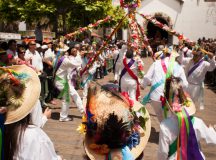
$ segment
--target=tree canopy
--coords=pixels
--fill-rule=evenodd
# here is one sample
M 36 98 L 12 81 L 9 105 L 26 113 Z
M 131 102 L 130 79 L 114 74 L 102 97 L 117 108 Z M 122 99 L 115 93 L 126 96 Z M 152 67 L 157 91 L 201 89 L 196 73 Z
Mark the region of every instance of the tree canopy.
M 109 15 L 114 19 L 109 23 L 103 25 L 111 27 L 117 23 L 121 18 L 125 14 L 123 9 L 119 7 L 112 7 L 112 0 L 0 0 L 0 16 L 1 20 L 7 22 L 20 21 L 24 21 L 30 24 L 34 24 L 40 22 L 48 25 L 49 24 L 53 25 L 55 31 L 59 31 L 56 29 L 62 28 L 63 32 L 71 31 L 79 27 L 87 26 L 89 23 L 93 23 L 100 19 L 102 19 Z

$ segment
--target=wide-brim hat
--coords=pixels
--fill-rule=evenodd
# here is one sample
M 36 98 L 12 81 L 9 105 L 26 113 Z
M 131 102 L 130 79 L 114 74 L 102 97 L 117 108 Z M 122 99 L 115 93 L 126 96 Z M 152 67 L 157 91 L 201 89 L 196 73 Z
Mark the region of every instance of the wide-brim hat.
M 151 123 L 150 116 L 147 110 L 146 111 L 144 116 L 146 120 L 145 129 L 139 127 L 140 139 L 140 143 L 135 147 L 130 150 L 131 153 L 134 158 L 135 159 L 139 157 L 142 153 L 147 144 L 148 140 L 150 136 L 151 128 Z M 94 139 L 93 138 L 86 135 L 84 141 L 84 148 L 86 153 L 90 160 L 103 160 L 105 159 L 105 155 L 97 153 L 96 151 L 90 148 L 90 144 L 94 143 Z M 142 104 L 137 101 L 134 102 L 133 110 L 136 111 L 140 110 L 143 106 Z M 117 154 L 121 153 L 121 148 L 117 149 L 111 149 L 111 157 L 117 156 Z M 106 93 L 108 94 L 104 94 L 101 98 L 105 96 L 110 97 L 112 96 L 112 93 Z M 97 98 L 95 98 L 93 103 L 97 104 Z M 119 101 L 117 106 L 121 105 L 121 102 Z M 121 117 L 121 113 L 118 113 L 118 110 L 116 114 L 120 114 Z M 102 93 L 98 95 L 102 95 L 104 93 Z M 106 101 L 105 97 L 104 100 L 105 101 Z M 102 106 L 104 105 L 102 104 L 101 104 Z M 116 94 L 118 93 L 113 93 Z M 116 95 L 119 96 L 121 95 Z M 108 110 L 111 108 L 107 109 Z M 111 99 L 110 101 L 112 101 Z M 105 105 L 104 106 L 105 108 Z
M 40 81 L 37 74 L 36 73 L 33 69 L 25 65 L 13 65 L 15 66 L 6 67 L 6 69 L 9 69 L 18 73 L 26 73 L 29 77 L 27 81 L 25 83 L 25 88 L 22 94 L 23 101 L 22 102 L 21 106 L 19 106 L 18 108 L 11 110 L 9 108 L 6 114 L 6 119 L 5 124 L 11 124 L 17 122 L 27 116 L 32 110 L 34 106 L 39 98 L 41 89 Z M 6 72 L 5 74 L 7 74 Z
M 62 42 L 61 43 L 60 41 L 59 46 L 56 50 L 57 51 L 63 52 L 67 52 L 70 48 L 65 44 Z

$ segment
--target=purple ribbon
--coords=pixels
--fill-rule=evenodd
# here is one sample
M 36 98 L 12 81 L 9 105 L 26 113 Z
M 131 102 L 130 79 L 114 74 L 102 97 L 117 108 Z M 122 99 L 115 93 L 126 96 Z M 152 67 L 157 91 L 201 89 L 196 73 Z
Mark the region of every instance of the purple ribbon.
M 77 75 L 76 71 L 75 73 L 76 69 L 75 67 L 71 72 L 72 78 L 71 77 L 71 82 L 74 87 L 76 86 L 76 79 Z
M 188 73 L 188 78 L 194 71 L 195 70 L 201 65 L 201 64 L 204 60 L 205 59 L 202 59 L 197 63 L 190 69 Z
M 119 92 L 121 92 L 121 81 L 122 77 L 126 74 L 127 70 L 128 69 L 124 68 L 121 73 L 120 75 L 119 86 Z M 128 64 L 127 64 L 129 68 L 134 64 L 135 60 L 133 59 L 132 58 Z
M 199 147 L 195 133 L 195 130 L 194 130 L 191 118 L 185 109 L 184 109 L 186 114 L 189 121 L 189 129 L 190 129 L 188 138 L 187 151 L 187 159 L 190 160 L 204 160 L 200 152 Z

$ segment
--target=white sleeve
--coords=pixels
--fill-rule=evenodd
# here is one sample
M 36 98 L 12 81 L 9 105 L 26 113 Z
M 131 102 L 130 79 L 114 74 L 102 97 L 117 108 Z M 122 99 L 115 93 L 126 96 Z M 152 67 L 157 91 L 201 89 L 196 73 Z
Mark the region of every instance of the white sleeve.
M 144 89 L 145 88 L 150 85 L 151 85 L 152 80 L 154 73 L 155 65 L 155 61 L 150 67 L 143 79 L 142 85 Z
M 182 86 L 185 90 L 188 86 L 188 82 L 185 74 L 185 71 L 184 70 L 181 66 L 179 70 L 180 70 L 180 74 L 179 77 L 180 75 L 182 82 L 181 80 Z
M 46 116 L 44 114 L 43 116 L 41 105 L 39 100 L 38 100 L 33 109 L 31 112 L 31 120 L 32 124 L 37 126 L 43 128 L 43 127 L 47 121 L 48 120 Z
M 14 157 L 14 159 L 19 160 L 61 160 L 61 159 L 56 153 L 53 144 L 49 138 L 44 131 L 37 127 L 29 127 L 31 128 L 27 128 L 22 139 L 22 141 L 20 145 L 20 148 L 18 152 Z
M 213 57 L 213 58 L 208 60 L 209 64 L 208 62 L 207 68 L 207 71 L 213 71 L 214 70 L 216 66 L 215 57 Z
M 166 128 L 163 124 L 162 122 L 160 125 L 159 141 L 158 156 L 158 160 L 166 160 L 168 159 L 169 147 L 170 143 L 169 145 L 169 140 L 168 136 L 169 136 L 166 132 Z
M 42 57 L 40 55 L 40 60 L 39 69 L 41 71 L 43 71 L 43 66 Z M 39 53 L 37 54 L 41 55 Z
M 195 118 L 194 123 L 194 128 L 196 132 L 196 135 L 199 142 L 202 138 L 203 139 L 207 142 L 205 143 L 216 144 L 216 131 L 211 127 L 207 127 L 205 123 L 200 118 L 194 117 Z
M 24 57 L 26 61 L 30 60 L 32 57 L 31 53 L 30 55 L 29 52 L 26 52 Z
M 92 75 L 95 73 L 98 66 L 96 63 L 98 62 L 94 62 L 94 64 L 89 68 L 88 73 Z
M 181 65 L 185 66 L 189 63 L 192 58 L 188 57 L 184 57 L 184 52 L 182 51 L 180 51 L 178 52 L 180 56 L 178 57 L 177 58 L 177 59 L 180 63 Z
M 74 59 L 68 59 L 67 57 L 64 61 L 64 63 L 68 68 L 73 67 L 78 67 L 82 64 L 80 62 Z

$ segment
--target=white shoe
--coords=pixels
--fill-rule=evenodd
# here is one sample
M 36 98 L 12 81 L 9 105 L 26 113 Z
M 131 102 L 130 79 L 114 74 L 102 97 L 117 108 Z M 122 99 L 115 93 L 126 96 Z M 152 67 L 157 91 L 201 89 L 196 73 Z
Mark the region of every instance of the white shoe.
M 200 110 L 204 110 L 204 106 L 200 106 Z
M 67 122 L 73 120 L 71 118 L 67 117 L 65 118 L 60 118 L 59 121 L 62 122 Z

